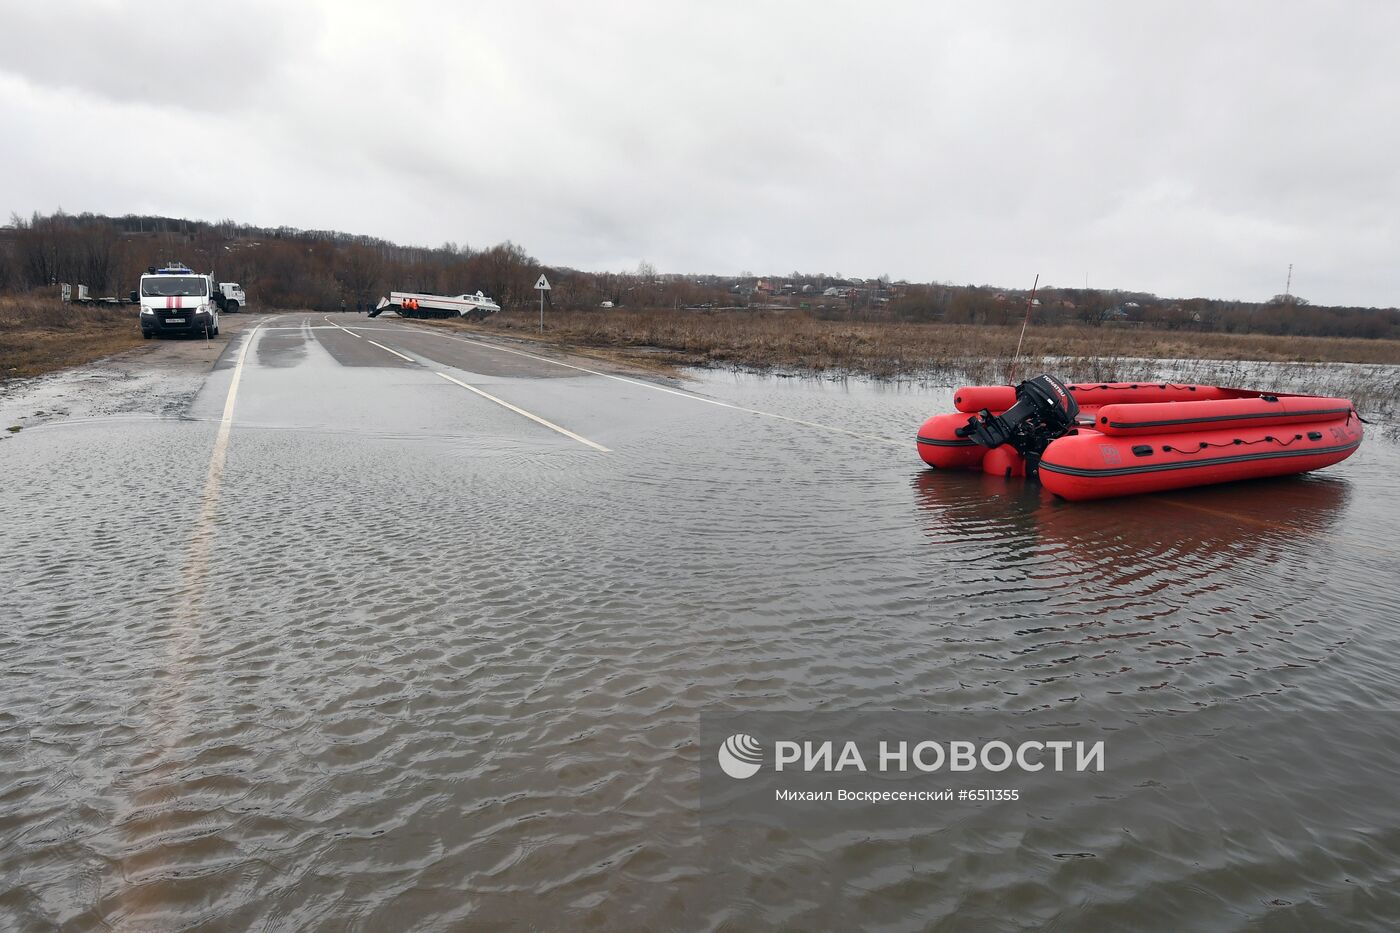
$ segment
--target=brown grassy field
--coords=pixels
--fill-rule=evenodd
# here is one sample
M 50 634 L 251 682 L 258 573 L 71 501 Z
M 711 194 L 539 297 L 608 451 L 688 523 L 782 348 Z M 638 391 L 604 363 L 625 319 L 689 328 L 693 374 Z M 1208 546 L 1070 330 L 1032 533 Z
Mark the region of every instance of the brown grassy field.
M 502 312 L 479 324 L 439 320 L 438 326 L 499 334 L 650 368 L 684 366 L 721 366 L 876 377 L 882 379 L 929 378 L 975 384 L 1010 383 L 1044 371 L 1079 382 L 1157 380 L 1154 370 L 1163 367 L 1178 381 L 1347 397 L 1372 414 L 1400 410 L 1400 385 L 1388 369 L 1341 365 L 1346 363 L 1400 365 L 1400 341 L 1163 331 L 1109 327 L 1071 326 L 1029 328 L 1019 362 L 1012 367 L 1020 327 L 825 321 L 800 313 L 615 311 L 547 313 L 545 335 L 538 335 L 538 315 L 526 311 Z
M 36 375 L 83 363 L 129 349 L 143 343 L 134 307 L 108 308 L 64 305 L 55 300 L 24 297 L 0 297 L 0 380 Z
M 886 378 L 948 369 L 991 377 L 1004 372 L 1015 352 L 1020 327 L 824 321 L 799 313 L 616 311 L 547 313 L 545 340 L 562 346 L 625 349 L 645 358 L 683 365 L 725 364 L 763 368 L 799 368 L 819 371 L 832 370 Z M 1231 334 L 1081 326 L 1031 327 L 1026 334 L 1023 357 L 1031 361 L 1052 357 L 1067 359 L 1088 378 L 1108 379 L 1119 361 L 1145 359 L 1337 363 L 1342 362 L 1400 364 L 1400 341 Z M 478 326 L 481 330 L 537 339 L 538 318 L 530 312 L 501 312 Z

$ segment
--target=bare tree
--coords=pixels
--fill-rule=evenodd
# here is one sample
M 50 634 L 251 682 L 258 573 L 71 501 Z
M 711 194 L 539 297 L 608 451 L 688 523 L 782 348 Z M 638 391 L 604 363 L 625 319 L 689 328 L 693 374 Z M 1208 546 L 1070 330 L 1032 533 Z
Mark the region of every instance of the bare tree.
M 349 299 L 359 302 L 372 300 L 373 294 L 383 278 L 384 262 L 378 251 L 371 247 L 362 245 L 353 245 L 344 251 L 336 271 L 336 276 Z
M 489 293 L 503 307 L 523 301 L 530 297 L 535 278 L 530 274 L 539 264 L 516 244 L 506 241 L 472 257 L 468 265 L 474 277 L 485 285 Z

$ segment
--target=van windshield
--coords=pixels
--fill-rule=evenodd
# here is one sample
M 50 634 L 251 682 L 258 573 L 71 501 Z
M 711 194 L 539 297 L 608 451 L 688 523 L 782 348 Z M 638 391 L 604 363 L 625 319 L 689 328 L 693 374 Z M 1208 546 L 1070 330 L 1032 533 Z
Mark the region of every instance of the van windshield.
M 207 280 L 200 276 L 161 276 L 143 278 L 141 282 L 141 294 L 146 297 L 207 297 Z

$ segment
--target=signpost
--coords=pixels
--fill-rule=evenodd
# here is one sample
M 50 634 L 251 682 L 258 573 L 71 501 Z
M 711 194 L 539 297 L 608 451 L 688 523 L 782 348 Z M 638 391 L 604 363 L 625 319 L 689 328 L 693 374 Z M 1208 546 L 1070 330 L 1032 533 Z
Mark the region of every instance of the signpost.
M 551 290 L 551 286 L 545 275 L 541 273 L 534 287 L 540 294 L 540 321 L 539 326 L 541 335 L 543 333 L 545 292 Z

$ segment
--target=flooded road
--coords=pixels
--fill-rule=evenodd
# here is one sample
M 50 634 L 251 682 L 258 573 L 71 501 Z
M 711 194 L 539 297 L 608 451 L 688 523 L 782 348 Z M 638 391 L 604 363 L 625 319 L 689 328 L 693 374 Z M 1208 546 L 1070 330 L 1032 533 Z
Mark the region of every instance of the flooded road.
M 1083 790 L 1058 788 L 984 830 L 869 829 L 819 822 L 721 827 L 706 813 L 704 717 L 806 711 L 1073 711 L 1080 717 L 1202 710 L 1241 730 L 1293 714 L 1396 709 L 1399 449 L 1379 425 L 1351 460 L 1308 477 L 1102 503 L 1058 503 L 1022 482 L 924 471 L 911 437 L 928 414 L 951 409 L 951 390 L 711 373 L 677 384 L 379 319 L 286 315 L 248 322 L 193 392 L 153 389 L 149 414 L 48 420 L 0 441 L 0 607 L 0 928 L 135 929 L 755 928 L 1006 929 L 1386 929 L 1400 917 L 1400 803 L 1378 786 L 1382 823 L 1337 817 L 1309 762 L 1268 778 L 1306 806 L 1286 829 L 1190 823 L 1139 782 L 1087 815 Z M 1215 813 L 1248 812 L 1256 785 L 1213 788 Z M 1123 829 L 1130 815 L 1159 817 L 1159 838 Z

